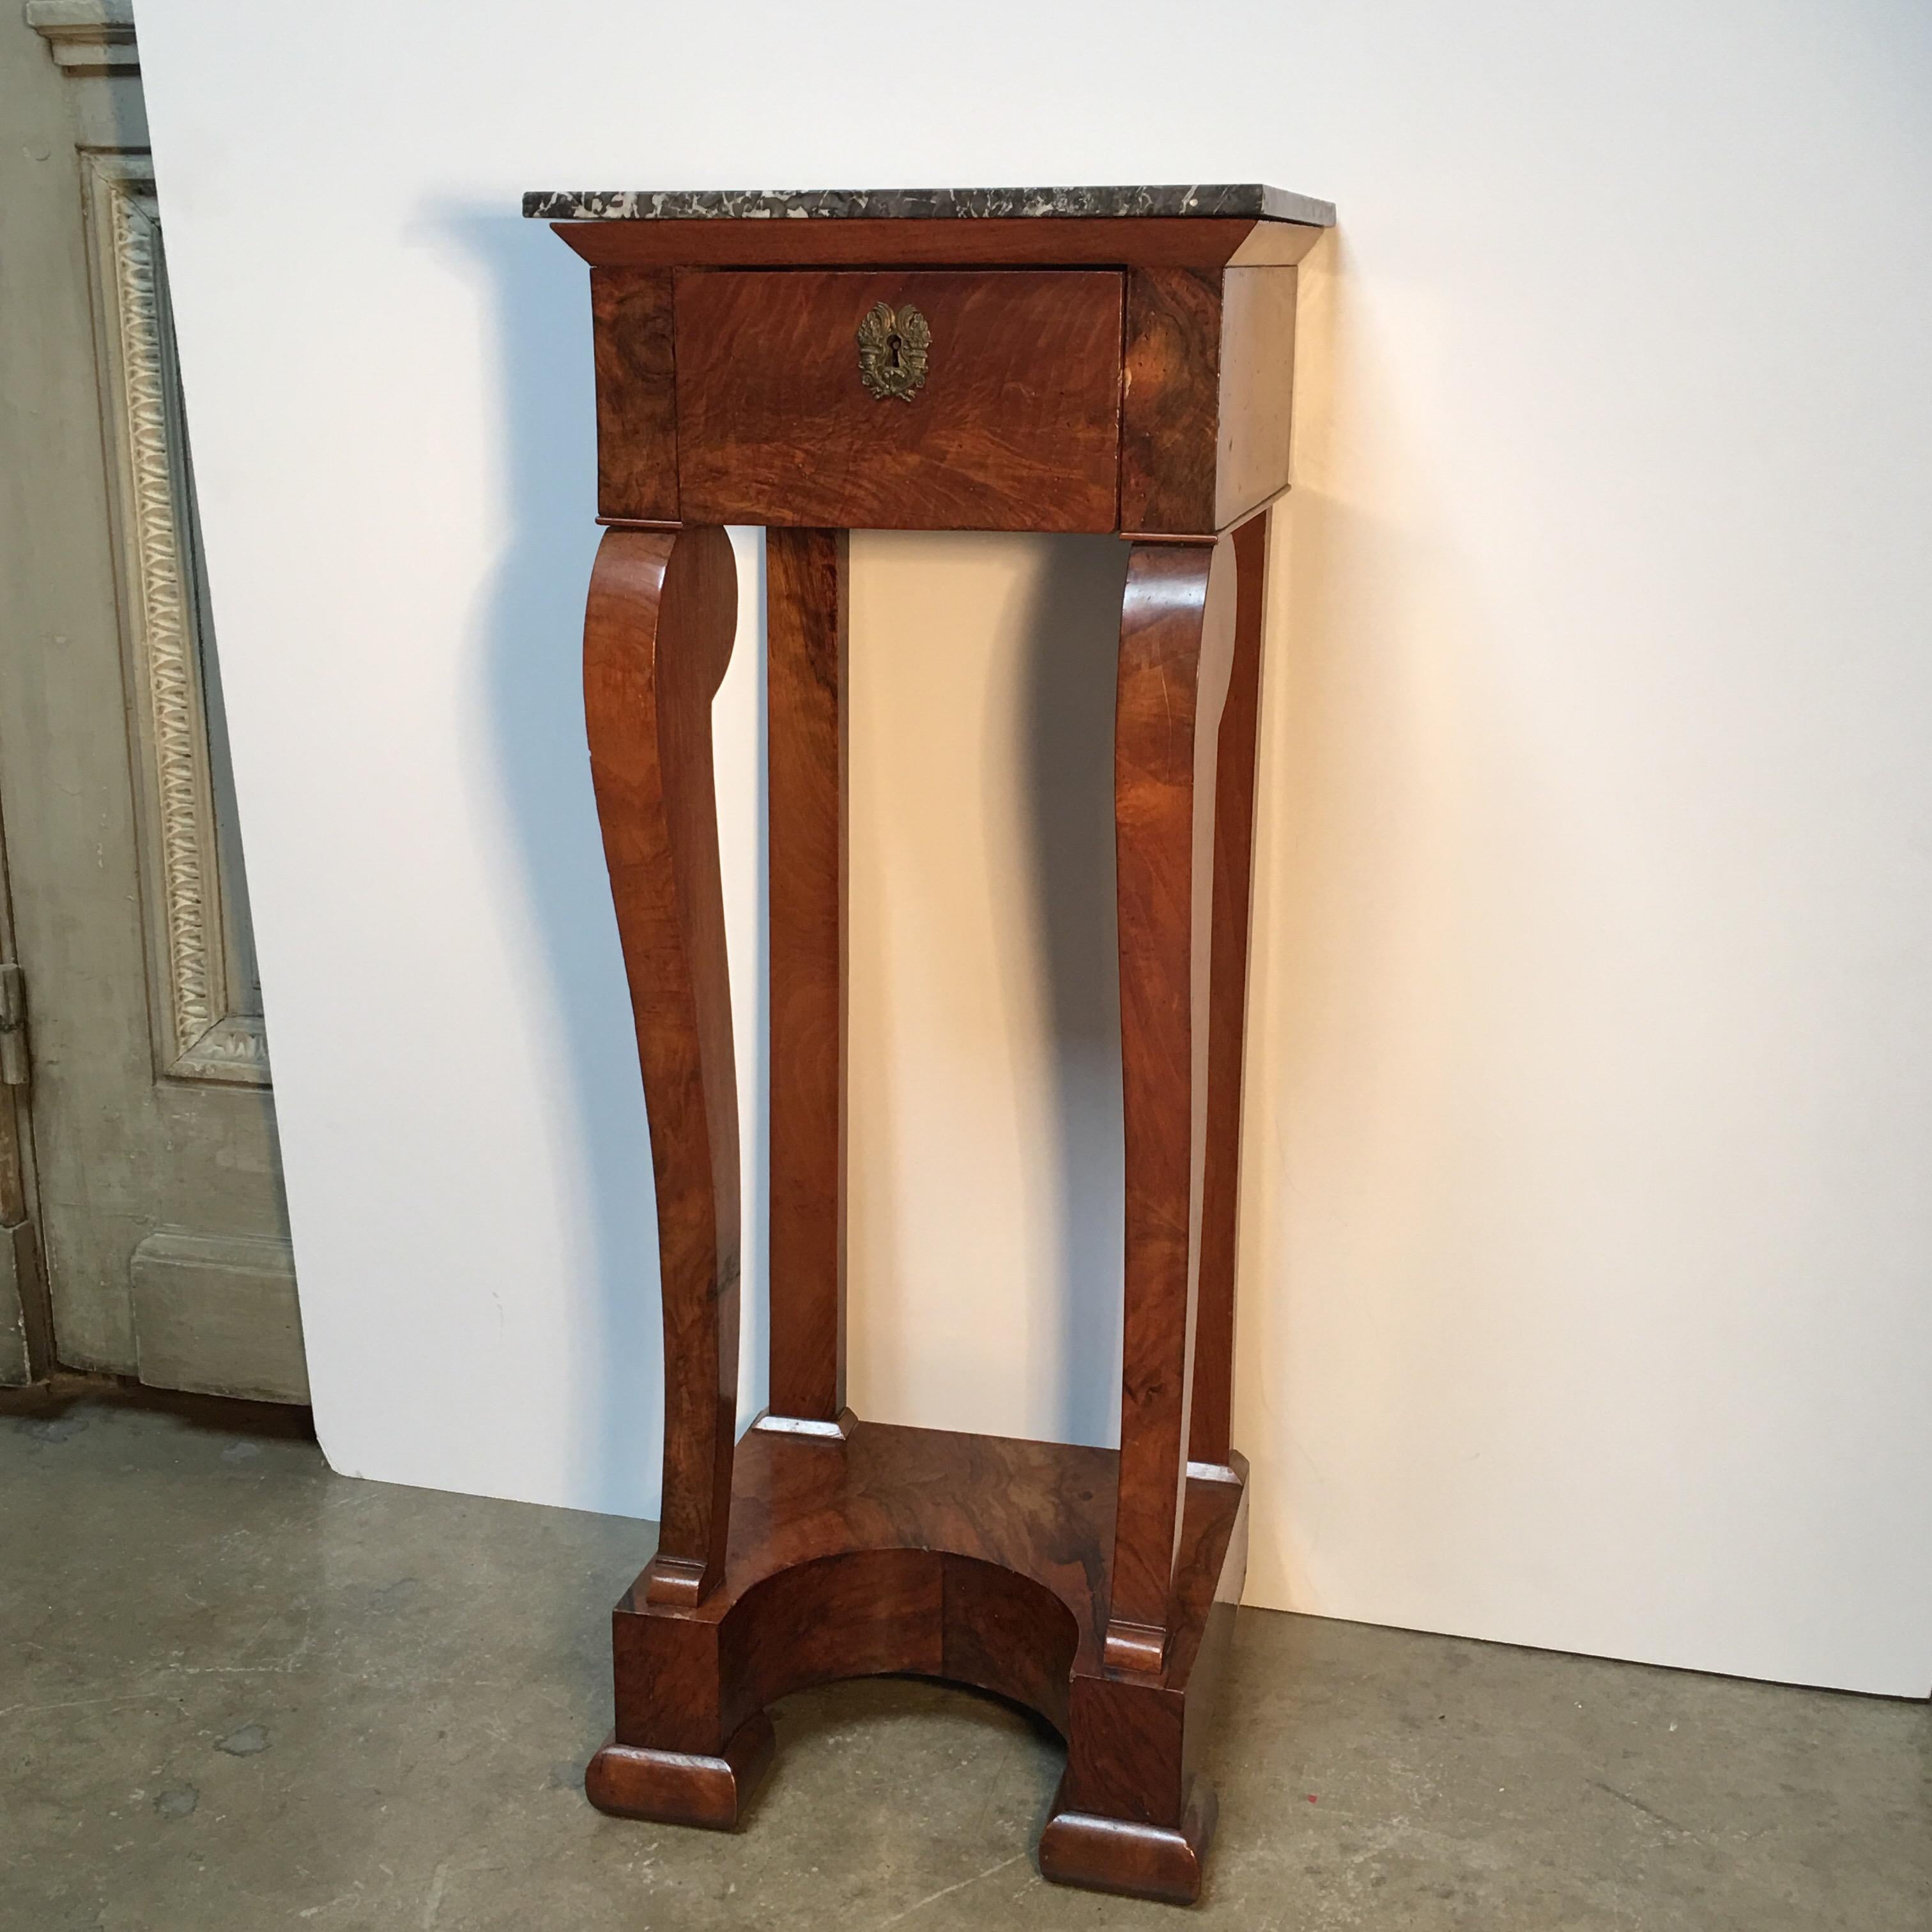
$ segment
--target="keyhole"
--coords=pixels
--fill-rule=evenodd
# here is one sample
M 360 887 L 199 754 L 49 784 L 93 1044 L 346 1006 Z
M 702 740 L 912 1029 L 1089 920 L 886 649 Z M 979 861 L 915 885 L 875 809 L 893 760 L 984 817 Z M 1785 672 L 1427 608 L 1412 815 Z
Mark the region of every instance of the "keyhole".
M 888 344 L 890 364 L 895 370 L 900 367 L 900 352 L 902 338 L 897 332 L 888 335 Z

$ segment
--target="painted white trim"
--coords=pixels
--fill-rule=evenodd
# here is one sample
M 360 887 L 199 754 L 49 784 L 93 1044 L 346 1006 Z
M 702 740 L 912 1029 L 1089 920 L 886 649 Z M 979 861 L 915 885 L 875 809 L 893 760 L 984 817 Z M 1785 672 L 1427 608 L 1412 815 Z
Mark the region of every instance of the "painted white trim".
M 87 214 L 98 266 L 105 398 L 124 542 L 126 607 L 136 690 L 151 749 L 136 760 L 148 830 L 146 860 L 155 904 L 155 1022 L 163 1070 L 175 1077 L 264 1085 L 270 1080 L 265 1026 L 260 1016 L 232 1012 L 219 885 L 219 857 L 202 671 L 202 622 L 189 560 L 191 513 L 185 434 L 166 310 L 165 277 L 150 158 L 146 154 L 87 154 Z
M 29 0 L 24 10 L 26 23 L 48 41 L 53 59 L 62 69 L 79 74 L 109 72 L 122 74 L 139 73 L 139 58 L 130 0 Z

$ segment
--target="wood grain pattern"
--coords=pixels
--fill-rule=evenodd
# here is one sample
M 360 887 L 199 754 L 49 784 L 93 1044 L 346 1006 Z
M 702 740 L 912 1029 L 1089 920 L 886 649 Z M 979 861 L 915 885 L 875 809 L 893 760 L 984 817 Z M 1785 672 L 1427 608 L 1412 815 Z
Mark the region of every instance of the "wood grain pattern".
M 737 1448 L 728 1564 L 718 1588 L 689 1609 L 652 1602 L 648 1569 L 614 1612 L 617 1726 L 588 1780 L 600 1804 L 666 1822 L 729 1822 L 749 1787 L 750 1774 L 719 1769 L 765 1706 L 796 1689 L 836 1678 L 908 1671 L 971 1684 L 1026 1703 L 1068 1737 L 1068 1766 L 1059 1802 L 1072 1820 L 1055 1834 L 1065 1854 L 1051 1876 L 1106 1886 L 1104 1828 L 1124 1826 L 1118 1886 L 1159 1897 L 1192 1896 L 1168 1840 L 1196 1832 L 1192 1885 L 1198 1887 L 1199 1812 L 1213 1802 L 1193 1767 L 1225 1660 L 1226 1622 L 1240 1588 L 1246 1553 L 1246 1468 L 1186 1484 L 1166 1669 L 1160 1679 L 1121 1677 L 1103 1664 L 1106 1568 L 1119 1460 L 1113 1451 L 859 1423 L 844 1442 L 752 1431 Z
M 847 708 L 848 540 L 843 530 L 773 529 L 767 536 L 770 1134 L 770 1409 L 773 1415 L 836 1423 L 845 1405 Z
M 775 1749 L 775 1735 L 769 1718 L 761 1711 L 748 1719 L 716 1754 L 689 1754 L 626 1746 L 608 1738 L 586 1768 L 586 1793 L 596 1808 L 614 1815 L 721 1830 L 733 1829 L 740 1821 L 744 1803 L 769 1768 Z
M 1234 626 L 1232 544 L 1136 545 L 1130 557 L 1123 610 L 1115 736 L 1115 817 L 1126 1162 L 1126 1266 L 1120 1490 L 1106 1658 L 1114 1667 L 1155 1674 L 1163 1668 L 1170 1632 L 1170 1597 L 1186 1485 L 1205 1138 L 1214 812 L 1220 721 L 1232 666 Z
M 1216 470 L 1218 444 L 1221 313 L 1220 274 L 1218 270 L 1174 268 L 1136 271 L 1127 278 L 1120 497 L 1120 529 L 1130 533 L 1212 534 L 1216 530 Z
M 1016 266 L 1139 266 L 1217 268 L 1232 262 L 1292 263 L 1300 260 L 1327 230 L 1298 223 L 1234 218 L 1136 218 L 800 219 L 585 220 L 551 224 L 570 248 L 593 264 L 628 267 L 760 267 L 907 265 Z
M 1190 1453 L 1194 1462 L 1222 1466 L 1230 1462 L 1241 1122 L 1262 658 L 1270 514 L 1265 509 L 1233 532 L 1236 602 L 1232 663 L 1220 725 L 1214 834 L 1213 920 L 1205 1138 Z
M 633 1010 L 649 1118 L 658 1213 L 666 1372 L 664 1473 L 659 1547 L 648 1585 L 653 1601 L 689 1605 L 701 1600 L 722 1574 L 730 1491 L 737 1374 L 740 1204 L 736 1091 L 713 790 L 710 708 L 731 652 L 736 614 L 735 566 L 728 539 L 715 528 L 670 533 L 610 529 L 602 539 L 590 590 L 585 626 L 584 682 L 591 770 Z
M 591 279 L 598 469 L 598 504 L 601 517 L 674 523 L 679 518 L 672 276 L 666 271 L 593 268 Z
M 1121 277 L 1104 271 L 939 272 L 685 272 L 676 278 L 680 498 L 688 519 L 783 526 L 1107 531 L 1115 527 L 1120 434 Z M 873 397 L 860 381 L 856 333 L 867 312 L 878 302 L 919 308 L 933 335 L 927 381 L 909 400 Z
M 1121 526 L 1125 532 L 1203 535 L 1224 530 L 1288 487 L 1296 272 L 1292 267 L 1136 270 L 1127 280 L 1126 376 L 1122 428 Z
M 1067 1804 L 1064 1780 L 1039 1845 L 1040 1874 L 1055 1882 L 1184 1905 L 1198 1899 L 1206 1852 L 1213 1834 L 1217 1808 L 1215 1795 L 1204 1780 L 1192 1780 L 1180 1823 L 1168 1826 L 1076 1810 Z

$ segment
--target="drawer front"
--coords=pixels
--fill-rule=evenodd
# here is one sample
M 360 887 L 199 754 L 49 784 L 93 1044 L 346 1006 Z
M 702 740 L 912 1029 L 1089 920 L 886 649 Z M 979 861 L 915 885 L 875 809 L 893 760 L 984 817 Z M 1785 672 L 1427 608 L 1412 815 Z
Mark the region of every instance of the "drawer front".
M 690 271 L 676 274 L 675 356 L 680 514 L 689 522 L 845 527 L 1112 531 L 1118 519 L 1124 276 L 1112 270 L 938 272 Z M 862 365 L 862 334 L 871 350 L 872 382 Z

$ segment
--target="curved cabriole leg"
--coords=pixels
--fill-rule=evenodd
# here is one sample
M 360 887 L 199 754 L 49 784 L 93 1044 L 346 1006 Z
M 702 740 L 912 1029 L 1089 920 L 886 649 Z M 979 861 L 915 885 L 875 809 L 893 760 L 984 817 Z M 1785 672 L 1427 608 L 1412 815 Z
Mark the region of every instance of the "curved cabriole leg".
M 1236 654 L 1234 544 L 1228 540 L 1135 545 L 1124 604 L 1116 724 L 1115 791 L 1126 1193 L 1125 1307 L 1119 1492 L 1100 1673 L 1073 1683 L 1068 1768 L 1040 1844 L 1040 1870 L 1049 1880 L 1184 1903 L 1197 1898 L 1215 1809 L 1213 1791 L 1191 1771 L 1190 1708 L 1216 1676 L 1244 1562 L 1240 1522 L 1208 1586 L 1214 1603 L 1178 1601 L 1184 1533 L 1209 1512 L 1189 1509 L 1188 1468 L 1202 1256 L 1215 926 L 1215 823 L 1222 718 Z
M 1136 544 L 1130 558 L 1124 606 L 1116 724 L 1115 794 L 1126 1167 L 1126 1252 L 1120 1490 L 1104 1659 L 1108 1667 L 1157 1676 L 1166 1662 L 1172 1584 L 1183 1520 L 1190 1430 L 1206 1132 L 1216 780 L 1220 723 L 1232 666 L 1235 630 L 1232 543 Z
M 736 1090 L 712 778 L 710 706 L 730 656 L 736 619 L 735 560 L 722 530 L 610 530 L 603 536 L 590 586 L 585 630 L 585 693 L 592 773 L 633 1010 L 650 1129 L 662 1273 L 666 1397 L 662 1532 L 644 1592 L 650 1604 L 690 1606 L 702 1600 L 722 1574 L 730 1502 L 737 1377 L 740 1204 Z
M 722 530 L 608 530 L 592 578 L 584 633 L 586 712 L 592 778 L 632 1005 L 650 1124 L 659 1234 L 666 1394 L 663 1493 L 658 1550 L 620 1610 L 688 1611 L 704 1603 L 723 1574 L 731 1490 L 737 1372 L 740 1217 L 738 1126 L 711 749 L 711 704 L 730 657 L 736 620 L 735 560 Z M 728 1828 L 772 1754 L 772 1730 L 760 1713 L 723 1735 L 713 1671 L 637 1672 L 618 1647 L 616 1729 L 586 1771 L 586 1793 L 599 1808 L 632 1816 Z

